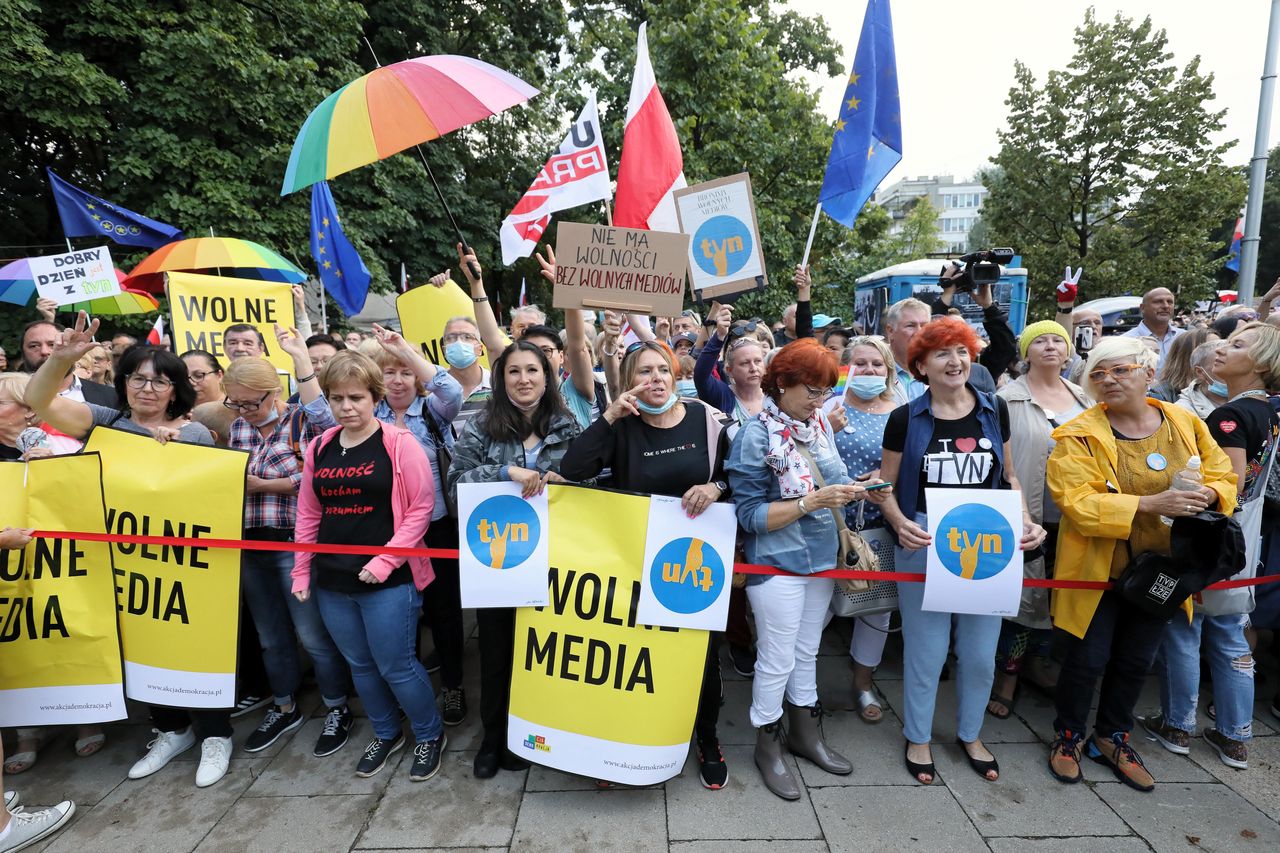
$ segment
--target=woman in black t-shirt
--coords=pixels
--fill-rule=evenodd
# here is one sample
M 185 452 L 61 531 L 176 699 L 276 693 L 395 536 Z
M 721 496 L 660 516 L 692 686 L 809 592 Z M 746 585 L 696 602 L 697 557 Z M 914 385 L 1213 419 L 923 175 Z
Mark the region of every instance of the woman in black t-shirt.
M 674 353 L 665 343 L 651 341 L 632 344 L 627 350 L 620 370 L 621 386 L 627 388 L 587 430 L 572 443 L 561 464 L 561 475 L 573 481 L 589 480 L 607 468 L 612 468 L 612 485 L 620 489 L 682 498 L 682 508 L 693 518 L 727 494 L 723 464 L 729 445 L 720 420 L 704 402 L 681 399 L 674 389 L 678 366 Z M 715 790 L 723 787 L 727 780 L 727 769 L 716 733 L 720 703 L 719 632 L 711 633 L 695 727 L 698 745 L 699 776 L 704 787 Z

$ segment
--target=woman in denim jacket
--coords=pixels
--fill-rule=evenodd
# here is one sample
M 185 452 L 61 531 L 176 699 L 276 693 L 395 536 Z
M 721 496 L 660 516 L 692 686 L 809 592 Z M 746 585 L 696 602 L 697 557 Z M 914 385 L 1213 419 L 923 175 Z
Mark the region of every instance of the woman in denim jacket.
M 526 498 L 539 494 L 549 482 L 564 482 L 557 471 L 570 443 L 582 432 L 578 421 L 563 402 L 548 358 L 536 344 L 522 340 L 509 345 L 492 367 L 492 396 L 484 410 L 471 418 L 457 443 L 447 479 L 448 487 L 455 495 L 459 483 L 519 482 Z M 480 608 L 476 610 L 480 646 L 482 743 L 472 765 L 477 778 L 493 778 L 499 768 L 516 771 L 528 764 L 507 750 L 507 720 L 515 626 L 515 608 Z
M 802 791 L 783 759 L 781 722 L 784 693 L 791 706 L 786 742 L 792 752 L 807 758 L 828 772 L 845 775 L 853 770 L 849 761 L 826 745 L 821 726 L 822 711 L 816 688 L 816 656 L 833 589 L 833 580 L 806 576 L 836 567 L 839 548 L 835 512 L 866 495 L 865 484 L 854 485 L 837 450 L 830 425 L 819 411 L 837 378 L 835 359 L 817 340 L 809 338 L 785 346 L 772 361 L 762 382 L 766 397 L 762 413 L 745 424 L 735 439 L 726 467 L 739 523 L 746 533 L 744 548 L 748 562 L 777 566 L 791 575 L 753 577 L 747 591 L 756 617 L 758 651 L 749 720 L 759 730 L 754 758 L 768 789 L 783 799 L 798 799 Z

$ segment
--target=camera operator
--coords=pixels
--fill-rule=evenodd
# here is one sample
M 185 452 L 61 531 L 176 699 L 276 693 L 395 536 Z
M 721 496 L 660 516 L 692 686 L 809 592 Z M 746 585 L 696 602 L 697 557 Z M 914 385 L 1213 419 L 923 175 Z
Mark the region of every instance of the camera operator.
M 971 292 L 973 300 L 983 309 L 983 325 L 990 343 L 979 355 L 971 370 L 970 382 L 976 389 L 992 393 L 996 391 L 998 378 L 1015 361 L 1017 350 L 1014 333 L 1009 325 L 1007 316 L 995 301 L 991 282 L 973 286 L 966 267 L 953 264 L 943 269 L 938 282 L 943 292 L 931 305 L 934 318 L 946 315 L 951 311 L 956 294 L 965 290 Z M 967 283 L 969 288 L 962 287 Z

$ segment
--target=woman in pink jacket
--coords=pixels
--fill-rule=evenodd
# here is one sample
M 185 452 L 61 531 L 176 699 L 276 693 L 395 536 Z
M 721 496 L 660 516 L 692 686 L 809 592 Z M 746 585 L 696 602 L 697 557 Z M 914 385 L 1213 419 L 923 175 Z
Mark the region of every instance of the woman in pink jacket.
M 294 595 L 304 602 L 314 590 L 322 619 L 349 666 L 375 733 L 356 769 L 358 777 L 374 776 L 405 743 L 398 709 L 408 716 L 416 744 L 409 779 L 422 782 L 437 773 L 446 739 L 429 676 L 416 656 L 414 642 L 423 590 L 435 577 L 427 558 L 299 552 L 292 572 Z M 420 547 L 430 521 L 435 500 L 431 467 L 425 452 L 411 433 L 373 418 L 374 407 L 384 394 L 382 371 L 370 358 L 354 350 L 337 354 L 326 366 L 319 381 L 339 426 L 327 431 L 308 448 L 298 500 L 296 535 L 297 542 L 339 545 Z

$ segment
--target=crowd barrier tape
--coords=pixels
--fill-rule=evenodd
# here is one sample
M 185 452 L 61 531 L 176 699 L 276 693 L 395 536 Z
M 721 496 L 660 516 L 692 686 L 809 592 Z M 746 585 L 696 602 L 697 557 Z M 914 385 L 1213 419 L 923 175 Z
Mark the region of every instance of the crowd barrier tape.
M 84 532 L 35 530 L 32 535 L 37 538 L 74 540 L 179 547 L 198 547 L 239 550 L 301 552 L 376 556 L 385 554 L 395 556 L 458 559 L 458 549 L 414 547 L 366 546 L 249 540 L 109 534 Z M 925 582 L 925 574 L 860 570 L 833 570 L 811 574 L 806 577 L 894 582 Z M 1112 587 L 1111 582 L 1023 578 L 1023 586 L 1037 588 L 1106 590 Z M 1248 587 L 1280 581 L 1280 574 L 1241 579 L 1221 581 L 1206 588 L 1212 590 Z M 734 573 L 761 575 L 795 575 L 790 572 L 771 566 L 735 562 L 733 569 Z

